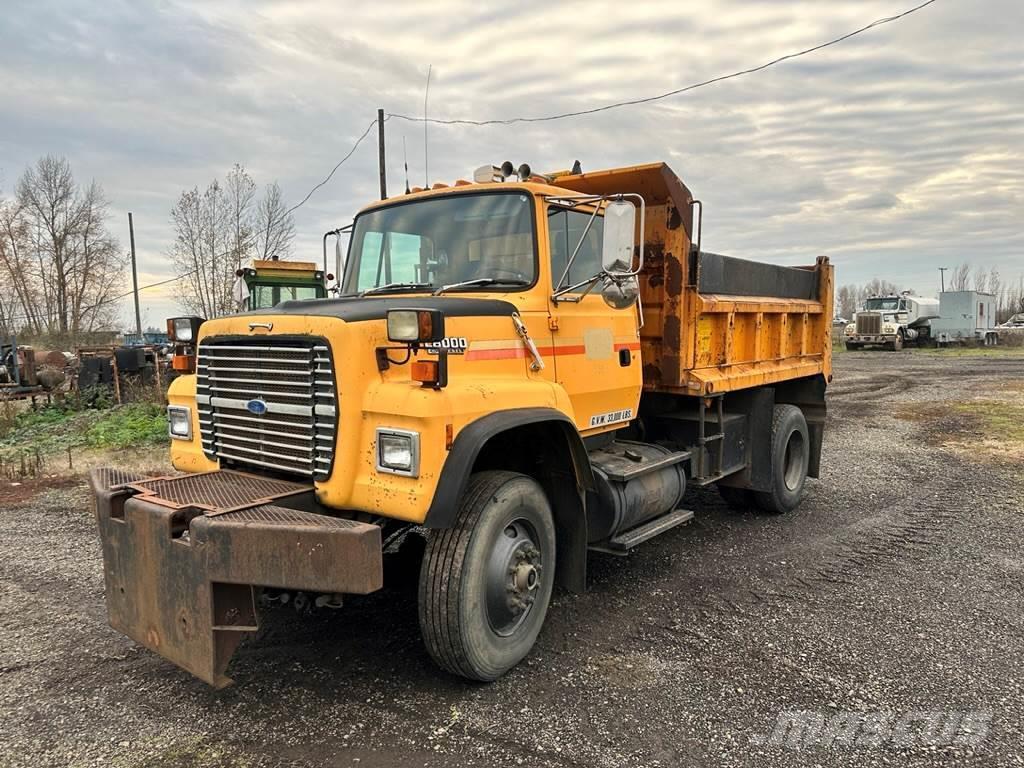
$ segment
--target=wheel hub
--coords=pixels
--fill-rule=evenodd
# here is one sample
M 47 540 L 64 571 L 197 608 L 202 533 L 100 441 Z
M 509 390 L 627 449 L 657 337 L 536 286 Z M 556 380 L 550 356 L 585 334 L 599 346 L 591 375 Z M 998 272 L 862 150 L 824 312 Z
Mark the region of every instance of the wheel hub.
M 486 608 L 488 621 L 493 631 L 502 636 L 511 635 L 525 619 L 535 601 L 541 581 L 543 569 L 542 554 L 536 543 L 537 537 L 532 525 L 526 519 L 517 519 L 507 525 L 493 546 L 487 567 Z

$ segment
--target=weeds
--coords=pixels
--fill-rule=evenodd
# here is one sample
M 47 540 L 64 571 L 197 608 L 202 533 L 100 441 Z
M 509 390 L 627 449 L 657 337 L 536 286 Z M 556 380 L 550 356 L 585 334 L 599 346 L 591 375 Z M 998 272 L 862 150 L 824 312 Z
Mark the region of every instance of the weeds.
M 13 418 L 0 420 L 0 464 L 16 465 L 27 457 L 35 458 L 78 449 L 125 449 L 159 444 L 168 440 L 166 415 L 162 406 L 155 403 L 133 403 L 101 410 L 76 410 L 68 404 L 56 405 L 16 413 Z

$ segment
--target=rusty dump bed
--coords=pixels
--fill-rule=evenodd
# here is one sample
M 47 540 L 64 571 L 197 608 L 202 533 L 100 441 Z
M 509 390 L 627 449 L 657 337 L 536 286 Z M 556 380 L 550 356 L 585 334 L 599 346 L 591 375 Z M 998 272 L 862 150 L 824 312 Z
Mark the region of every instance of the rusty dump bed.
M 113 469 L 99 469 L 90 476 L 103 549 L 106 601 L 111 626 L 216 687 L 231 683 L 224 673 L 232 654 L 246 634 L 258 629 L 254 587 L 261 586 L 317 592 L 366 594 L 381 588 L 383 581 L 380 527 L 311 511 L 317 508 L 309 485 L 225 470 L 177 477 L 149 478 Z
M 638 193 L 644 198 L 647 210 L 644 223 L 645 263 L 640 279 L 643 320 L 641 339 L 645 390 L 705 395 L 774 383 L 785 380 L 819 375 L 831 378 L 831 332 L 833 269 L 826 258 L 820 257 L 810 266 L 790 267 L 734 258 L 704 251 L 693 244 L 694 213 L 702 208 L 679 178 L 664 162 L 555 178 L 553 184 L 587 194 Z

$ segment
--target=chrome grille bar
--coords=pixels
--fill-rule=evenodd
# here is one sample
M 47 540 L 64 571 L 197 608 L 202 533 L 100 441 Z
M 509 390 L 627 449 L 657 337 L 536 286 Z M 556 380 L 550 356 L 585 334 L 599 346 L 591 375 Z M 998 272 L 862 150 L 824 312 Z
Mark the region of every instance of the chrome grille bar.
M 200 343 L 197 358 L 197 406 L 203 450 L 209 457 L 244 465 L 252 465 L 317 479 L 325 479 L 330 473 L 333 461 L 336 430 L 337 396 L 329 347 L 322 343 L 304 344 L 285 339 L 261 338 L 259 344 L 247 344 L 236 341 L 220 342 L 214 337 Z

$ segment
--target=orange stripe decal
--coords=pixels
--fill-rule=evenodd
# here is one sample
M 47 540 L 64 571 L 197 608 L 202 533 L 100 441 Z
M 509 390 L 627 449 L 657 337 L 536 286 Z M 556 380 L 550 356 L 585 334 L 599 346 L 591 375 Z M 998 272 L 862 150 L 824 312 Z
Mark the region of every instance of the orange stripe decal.
M 526 348 L 518 341 L 508 342 L 508 346 L 497 346 L 498 342 L 484 342 L 486 348 L 477 348 L 471 341 L 469 349 L 464 354 L 465 360 L 490 360 L 521 359 L 529 356 Z M 554 346 L 538 346 L 539 353 L 544 357 L 580 355 L 585 354 L 586 350 L 585 346 L 581 344 L 566 344 Z M 614 347 L 616 351 L 625 349 L 634 351 L 640 349 L 640 342 L 630 342 L 626 343 L 616 343 Z

